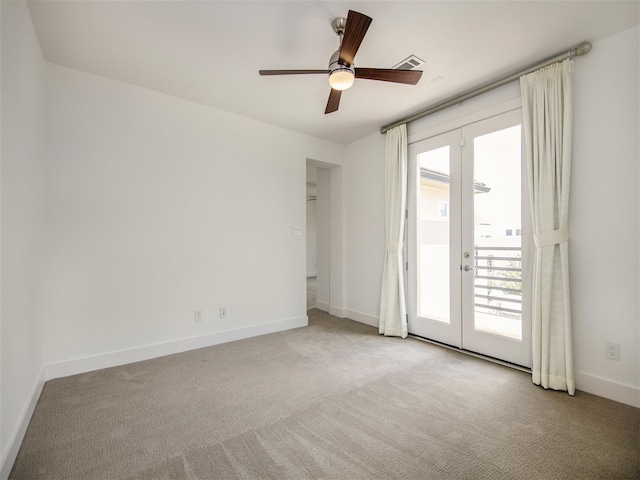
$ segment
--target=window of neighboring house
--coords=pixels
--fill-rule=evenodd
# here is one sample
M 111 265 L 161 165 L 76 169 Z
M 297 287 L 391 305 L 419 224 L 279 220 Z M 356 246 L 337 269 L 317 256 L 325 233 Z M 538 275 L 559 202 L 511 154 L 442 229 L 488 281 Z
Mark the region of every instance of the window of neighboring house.
M 445 218 L 447 218 L 448 212 L 448 202 L 444 201 L 440 201 L 439 204 L 439 211 L 440 217 Z

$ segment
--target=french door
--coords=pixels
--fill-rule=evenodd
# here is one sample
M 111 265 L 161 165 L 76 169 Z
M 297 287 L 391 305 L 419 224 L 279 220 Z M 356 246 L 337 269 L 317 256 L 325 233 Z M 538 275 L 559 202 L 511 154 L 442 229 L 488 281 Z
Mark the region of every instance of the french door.
M 409 145 L 409 171 L 407 239 L 408 293 L 408 327 L 410 333 L 450 345 L 527 367 L 531 365 L 529 252 L 531 239 L 527 186 L 524 175 L 521 130 L 521 110 L 518 109 Z

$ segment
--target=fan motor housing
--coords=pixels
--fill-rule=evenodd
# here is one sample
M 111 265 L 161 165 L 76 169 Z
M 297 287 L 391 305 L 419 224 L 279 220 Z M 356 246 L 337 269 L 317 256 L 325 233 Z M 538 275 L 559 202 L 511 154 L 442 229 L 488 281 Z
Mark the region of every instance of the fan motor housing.
M 329 63 L 328 69 L 331 72 L 335 70 L 342 70 L 347 69 L 354 73 L 354 64 L 350 65 L 346 65 L 340 62 L 339 56 L 340 54 L 340 50 L 336 50 L 330 58 Z

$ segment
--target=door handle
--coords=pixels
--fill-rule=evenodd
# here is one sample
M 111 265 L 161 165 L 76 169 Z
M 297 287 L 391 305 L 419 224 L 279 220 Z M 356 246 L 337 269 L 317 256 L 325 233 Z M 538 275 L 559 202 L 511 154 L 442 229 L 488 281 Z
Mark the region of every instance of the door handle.
M 468 265 L 464 265 L 464 269 L 465 271 L 469 271 L 473 269 Z

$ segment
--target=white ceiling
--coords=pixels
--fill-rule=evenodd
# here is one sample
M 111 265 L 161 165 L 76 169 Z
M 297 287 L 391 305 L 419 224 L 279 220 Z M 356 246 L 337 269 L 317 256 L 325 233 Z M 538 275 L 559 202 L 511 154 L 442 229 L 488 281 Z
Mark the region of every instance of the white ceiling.
M 347 143 L 377 131 L 382 126 L 452 96 L 572 48 L 583 41 L 595 41 L 640 23 L 639 2 L 597 1 L 500 1 L 254 1 L 102 1 L 29 1 L 29 7 L 46 61 L 151 89 L 325 139 Z M 324 115 L 329 89 L 325 75 L 259 77 L 258 69 L 324 69 L 339 40 L 330 27 L 331 19 L 346 15 L 350 8 L 374 18 L 356 57 L 356 66 L 390 68 L 413 53 L 425 61 L 423 77 L 417 87 L 361 80 L 342 95 L 339 112 Z

